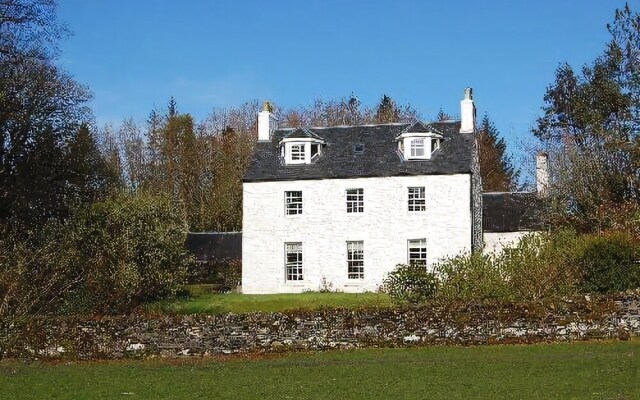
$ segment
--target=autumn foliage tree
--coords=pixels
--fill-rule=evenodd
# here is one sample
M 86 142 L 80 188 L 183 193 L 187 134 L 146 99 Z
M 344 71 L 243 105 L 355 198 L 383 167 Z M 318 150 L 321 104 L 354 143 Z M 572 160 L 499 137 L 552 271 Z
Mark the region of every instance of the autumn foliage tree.
M 513 164 L 511 156 L 507 152 L 506 143 L 500 136 L 498 131 L 493 122 L 489 118 L 486 113 L 477 130 L 476 141 L 477 139 L 480 169 L 484 191 L 510 191 L 514 189 L 517 183 L 518 171 Z

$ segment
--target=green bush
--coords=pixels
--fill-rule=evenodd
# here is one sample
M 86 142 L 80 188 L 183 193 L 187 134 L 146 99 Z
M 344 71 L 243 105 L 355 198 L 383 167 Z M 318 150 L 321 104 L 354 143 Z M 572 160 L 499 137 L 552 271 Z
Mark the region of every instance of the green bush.
M 474 300 L 501 299 L 510 297 L 506 281 L 494 256 L 478 253 L 462 255 L 444 260 L 435 266 L 435 273 L 440 281 L 437 297 L 444 300 L 461 300 L 465 301 Z
M 425 266 L 417 264 L 398 264 L 392 272 L 388 273 L 384 280 L 383 289 L 393 300 L 412 303 L 418 303 L 423 302 L 433 297 L 436 291 L 437 285 L 437 281 L 434 274 L 428 272 Z
M 194 261 L 184 248 L 187 227 L 179 212 L 169 200 L 142 194 L 116 196 L 77 213 L 71 221 L 72 227 L 70 239 L 80 251 L 84 277 L 83 283 L 70 293 L 66 307 L 69 312 L 83 312 L 106 313 L 127 312 L 140 303 L 172 297 L 186 280 L 187 267 Z
M 572 230 L 561 230 L 550 233 L 537 233 L 524 236 L 515 247 L 506 249 L 495 258 L 499 269 L 506 280 L 508 291 L 513 299 L 526 301 L 548 299 L 559 299 L 576 294 L 580 279 L 576 262 L 579 253 L 580 237 Z
M 638 246 L 629 235 L 621 232 L 615 232 L 599 236 L 591 235 L 584 236 L 578 261 L 582 274 L 582 291 L 592 293 L 603 293 L 628 290 L 640 287 L 640 265 L 635 262 L 640 255 Z

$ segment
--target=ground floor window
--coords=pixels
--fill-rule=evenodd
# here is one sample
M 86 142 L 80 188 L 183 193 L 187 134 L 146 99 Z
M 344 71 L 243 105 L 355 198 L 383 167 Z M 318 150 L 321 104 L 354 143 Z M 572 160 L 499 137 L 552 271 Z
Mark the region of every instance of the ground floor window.
M 286 243 L 285 246 L 286 258 L 285 273 L 287 281 L 299 281 L 303 280 L 303 268 L 302 247 L 302 243 Z
M 412 239 L 408 240 L 408 264 L 426 265 L 427 257 L 427 251 L 426 238 L 420 239 Z
M 347 244 L 347 259 L 348 275 L 348 279 L 364 279 L 364 258 L 363 241 L 348 241 Z

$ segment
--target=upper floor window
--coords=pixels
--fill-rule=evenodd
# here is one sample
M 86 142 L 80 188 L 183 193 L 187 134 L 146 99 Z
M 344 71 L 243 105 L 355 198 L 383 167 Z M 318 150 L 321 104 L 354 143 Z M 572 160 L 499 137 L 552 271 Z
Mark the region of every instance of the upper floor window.
M 364 245 L 362 241 L 348 241 L 347 244 L 347 265 L 348 279 L 364 279 Z
M 440 147 L 440 145 L 441 139 L 433 138 L 435 139 L 431 139 L 431 151 L 432 153 L 439 149 Z
M 302 191 L 285 191 L 285 211 L 286 215 L 295 215 L 302 214 Z
M 303 144 L 298 144 L 294 145 L 291 145 L 291 160 L 294 161 L 304 161 L 305 159 L 305 145 Z
M 427 259 L 427 252 L 426 237 L 421 239 L 412 239 L 408 240 L 408 264 L 426 265 Z
M 303 264 L 302 243 L 298 242 L 296 243 L 285 243 L 285 255 L 286 259 L 285 264 L 285 275 L 286 281 L 303 281 Z
M 347 195 L 347 213 L 360 213 L 364 212 L 364 200 L 363 189 L 361 188 L 359 189 L 348 189 L 346 193 Z
M 410 142 L 410 157 L 415 158 L 421 158 L 425 156 L 425 142 L 424 138 L 413 138 Z
M 415 211 L 426 211 L 426 206 L 425 187 L 408 187 L 408 211 L 412 212 Z

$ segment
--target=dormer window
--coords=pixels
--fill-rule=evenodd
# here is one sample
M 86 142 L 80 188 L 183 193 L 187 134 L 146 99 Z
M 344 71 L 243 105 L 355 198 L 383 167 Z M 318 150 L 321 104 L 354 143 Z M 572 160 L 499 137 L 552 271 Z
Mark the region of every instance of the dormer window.
M 441 140 L 443 140 L 443 134 L 430 125 L 425 125 L 420 122 L 417 122 L 404 130 L 396 139 L 398 142 L 398 148 L 403 159 L 408 161 L 415 160 L 429 160 L 433 152 L 439 148 Z
M 280 142 L 280 149 L 281 156 L 285 164 L 309 164 L 316 160 L 322 153 L 322 147 L 325 143 L 323 139 L 308 129 L 299 128 L 286 135 Z

